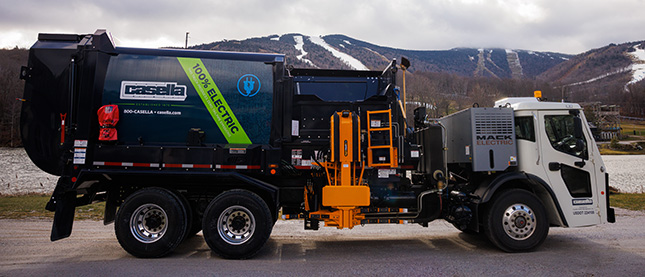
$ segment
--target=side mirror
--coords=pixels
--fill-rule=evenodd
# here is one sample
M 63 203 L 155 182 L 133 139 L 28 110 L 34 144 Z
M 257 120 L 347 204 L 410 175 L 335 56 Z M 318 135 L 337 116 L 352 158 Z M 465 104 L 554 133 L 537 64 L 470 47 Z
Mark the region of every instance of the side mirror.
M 423 128 L 425 124 L 426 114 L 426 107 L 419 107 L 414 110 L 414 128 L 418 130 L 419 129 Z

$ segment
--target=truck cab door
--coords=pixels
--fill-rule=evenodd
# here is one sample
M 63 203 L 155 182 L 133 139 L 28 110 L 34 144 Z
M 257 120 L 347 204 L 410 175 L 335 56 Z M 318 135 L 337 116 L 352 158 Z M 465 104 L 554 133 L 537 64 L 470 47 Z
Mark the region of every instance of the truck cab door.
M 581 125 L 583 121 L 579 117 L 579 110 L 560 110 L 556 111 L 538 111 L 538 134 L 541 144 L 543 165 L 550 185 L 556 196 L 569 227 L 576 227 L 593 225 L 601 223 L 599 213 L 599 202 L 597 179 L 594 163 L 589 160 L 590 152 L 593 141 L 587 128 Z

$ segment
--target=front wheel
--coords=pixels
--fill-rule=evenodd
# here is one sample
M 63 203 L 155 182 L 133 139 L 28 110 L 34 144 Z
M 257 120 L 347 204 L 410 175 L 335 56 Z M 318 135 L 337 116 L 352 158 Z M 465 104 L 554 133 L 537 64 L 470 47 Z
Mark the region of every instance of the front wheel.
M 249 191 L 243 190 L 231 190 L 223 193 L 211 201 L 205 212 L 203 219 L 203 233 L 205 240 L 213 252 L 224 258 L 241 259 L 249 258 L 257 254 L 268 239 L 271 233 L 273 225 L 273 219 L 269 209 L 264 200 L 257 195 Z
M 545 209 L 541 201 L 533 194 L 525 190 L 517 189 L 512 189 L 503 192 L 493 198 L 492 203 L 486 215 L 485 222 L 485 232 L 490 241 L 499 248 L 507 252 L 522 252 L 534 250 L 544 242 L 548 233 L 549 223 Z

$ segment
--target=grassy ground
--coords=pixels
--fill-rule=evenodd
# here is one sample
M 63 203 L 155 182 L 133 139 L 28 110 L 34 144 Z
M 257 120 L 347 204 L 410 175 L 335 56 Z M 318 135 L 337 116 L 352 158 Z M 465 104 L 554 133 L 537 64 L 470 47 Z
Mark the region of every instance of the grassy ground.
M 645 136 L 645 122 L 639 121 L 623 121 L 625 122 L 621 122 L 621 126 L 622 130 L 621 132 L 623 135 L 634 136 L 634 132 L 636 136 Z
M 26 196 L 6 196 L 0 197 L 0 219 L 16 219 L 39 218 L 53 218 L 54 213 L 44 209 L 45 205 L 49 199 L 49 196 L 43 195 L 28 195 Z M 645 194 L 630 194 L 623 193 L 610 195 L 610 202 L 612 207 L 616 207 L 639 211 L 645 211 Z M 103 220 L 104 203 L 95 204 L 79 207 L 76 210 L 75 219 L 86 219 Z
M 37 218 L 53 218 L 54 213 L 49 211 L 45 210 L 45 206 L 49 199 L 49 195 L 27 195 L 25 196 L 4 196 L 0 197 L 0 219 L 14 219 Z M 98 220 L 103 219 L 104 203 L 98 203 L 76 208 L 75 219 L 93 219 Z
M 599 150 L 602 155 L 645 155 L 645 133 L 645 122 L 641 121 L 624 121 L 620 123 L 622 128 L 621 132 L 622 136 L 621 142 L 631 142 L 630 145 L 621 144 L 616 148 L 611 148 L 609 144 L 603 144 L 599 145 Z M 632 145 L 638 144 L 644 149 L 638 150 Z
M 610 195 L 610 205 L 613 207 L 617 207 L 632 210 L 641 211 L 645 211 L 645 194 L 633 194 L 622 193 Z
M 608 144 L 598 145 L 601 156 L 602 155 L 645 155 L 645 147 L 644 150 L 627 150 L 615 149 L 611 149 Z

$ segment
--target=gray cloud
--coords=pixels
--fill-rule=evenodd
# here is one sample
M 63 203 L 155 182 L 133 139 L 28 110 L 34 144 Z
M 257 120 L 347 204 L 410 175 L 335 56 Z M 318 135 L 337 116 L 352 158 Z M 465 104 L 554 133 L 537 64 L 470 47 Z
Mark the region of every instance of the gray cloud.
M 291 0 L 183 1 L 157 0 L 129 1 L 69 0 L 47 1 L 26 0 L 18 1 L 0 0 L 3 8 L 0 12 L 0 47 L 29 46 L 35 41 L 39 32 L 91 33 L 100 28 L 108 29 L 125 46 L 144 47 L 183 46 L 185 32 L 190 31 L 190 45 L 226 39 L 237 39 L 287 33 L 302 33 L 308 35 L 342 34 L 381 45 L 400 48 L 428 50 L 458 47 L 499 47 L 570 53 L 574 54 L 609 44 L 645 39 L 642 28 L 645 24 L 645 0 L 590 0 L 586 1 L 570 0 L 438 0 L 416 1 L 388 0 L 359 0 L 295 1 Z

